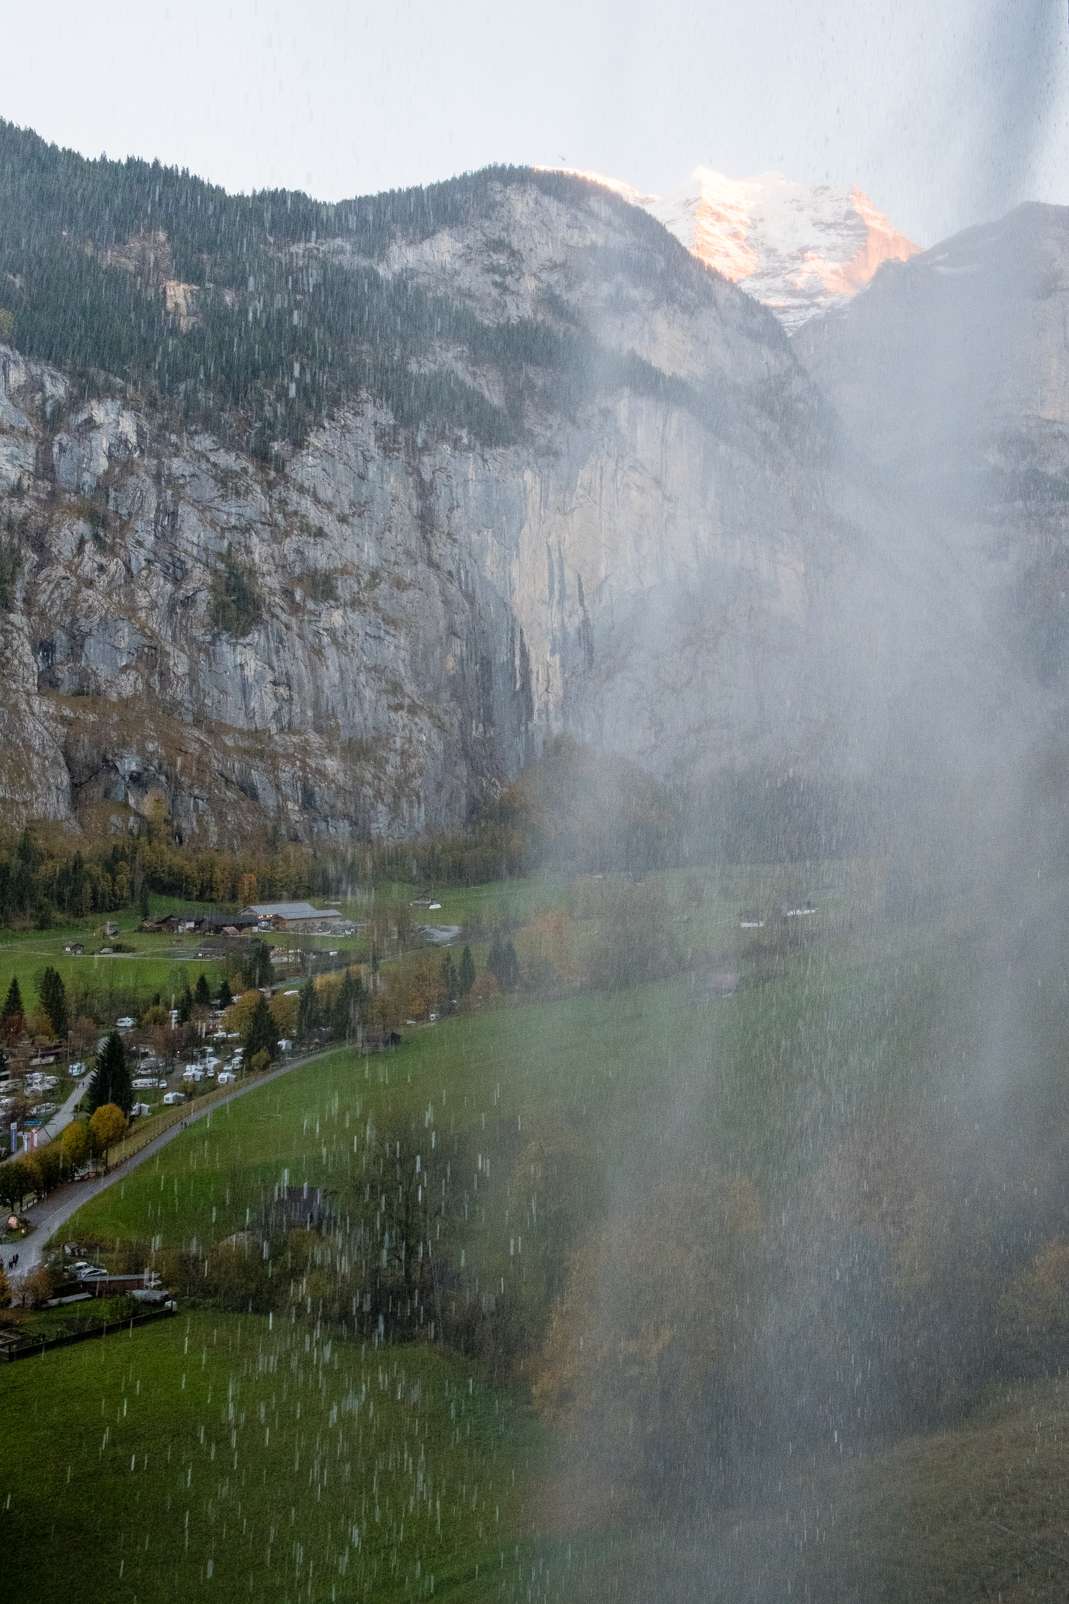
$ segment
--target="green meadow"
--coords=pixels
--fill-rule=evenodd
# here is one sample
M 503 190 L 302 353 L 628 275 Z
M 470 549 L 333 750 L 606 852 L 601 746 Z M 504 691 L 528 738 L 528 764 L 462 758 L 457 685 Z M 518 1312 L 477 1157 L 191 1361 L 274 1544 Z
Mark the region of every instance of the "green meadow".
M 0 1395 L 9 1424 L 0 1449 L 0 1507 L 4 1509 L 5 1573 L 20 1604 L 44 1604 L 70 1593 L 75 1566 L 77 1596 L 87 1604 L 141 1604 L 164 1599 L 347 1600 L 378 1604 L 424 1599 L 494 1598 L 504 1548 L 511 1548 L 520 1529 L 524 1481 L 538 1448 L 530 1416 L 505 1395 L 487 1388 L 467 1365 L 422 1348 L 368 1349 L 280 1319 L 195 1313 L 10 1365 L 0 1375 Z
M 780 1604 L 788 1595 L 829 1604 L 1054 1600 L 1064 1597 L 1063 1539 L 1050 1492 L 1068 1472 L 1069 1393 L 1054 1383 L 1000 1397 L 957 1428 L 852 1457 L 797 1465 L 743 1508 L 712 1511 L 701 1522 L 622 1526 L 611 1508 L 581 1530 L 556 1487 L 559 1449 L 517 1393 L 492 1385 L 473 1363 L 420 1347 L 377 1347 L 345 1339 L 313 1316 L 221 1314 L 191 1306 L 172 1321 L 0 1369 L 0 1397 L 19 1426 L 0 1446 L 0 1497 L 23 1600 L 50 1600 L 69 1574 L 69 1553 L 89 1553 L 81 1596 L 146 1604 L 178 1596 L 369 1604 L 625 1604 Z M 128 1243 L 206 1249 L 260 1218 L 278 1186 L 320 1185 L 344 1201 L 367 1130 L 407 1124 L 436 1137 L 462 1137 L 480 1172 L 465 1249 L 488 1283 L 522 1282 L 540 1227 L 527 1218 L 519 1235 L 510 1174 L 528 1142 L 566 1142 L 604 1187 L 626 1186 L 633 1167 L 658 1164 L 660 1135 L 681 1121 L 699 1132 L 710 1164 L 749 1177 L 766 1196 L 833 1152 L 838 1135 L 924 1106 L 935 1063 L 964 1061 L 978 1028 L 971 1006 L 985 963 L 968 912 L 884 925 L 860 874 L 823 885 L 822 925 L 757 969 L 734 995 L 716 996 L 703 968 L 660 982 L 507 1003 L 406 1030 L 396 1053 L 366 1056 L 341 1048 L 215 1111 L 74 1215 L 61 1235 L 108 1250 Z M 757 883 L 729 885 L 722 876 L 658 878 L 678 930 L 717 954 L 717 932 L 735 931 L 740 898 L 764 908 L 785 893 L 772 870 Z M 576 919 L 601 919 L 599 881 L 565 890 L 542 881 L 524 888 L 524 914 L 568 901 Z M 431 917 L 446 922 L 499 918 L 501 887 L 468 889 Z

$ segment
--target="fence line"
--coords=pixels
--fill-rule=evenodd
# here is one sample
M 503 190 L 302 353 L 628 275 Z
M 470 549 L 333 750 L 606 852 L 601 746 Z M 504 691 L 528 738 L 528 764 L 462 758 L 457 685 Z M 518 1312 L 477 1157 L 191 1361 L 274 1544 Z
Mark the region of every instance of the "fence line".
M 172 1107 L 144 1122 L 140 1122 L 132 1133 L 124 1137 L 109 1153 L 109 1168 L 114 1168 L 140 1151 L 165 1131 L 203 1109 L 227 1098 L 234 1090 L 232 1086 L 217 1087 L 189 1102 Z
M 159 1309 L 109 1322 L 86 1330 L 61 1334 L 51 1338 L 31 1339 L 17 1347 L 0 1348 L 0 1361 L 14 1362 L 22 1359 L 39 1356 L 49 1350 L 133 1329 L 134 1327 L 173 1317 L 176 1310 Z

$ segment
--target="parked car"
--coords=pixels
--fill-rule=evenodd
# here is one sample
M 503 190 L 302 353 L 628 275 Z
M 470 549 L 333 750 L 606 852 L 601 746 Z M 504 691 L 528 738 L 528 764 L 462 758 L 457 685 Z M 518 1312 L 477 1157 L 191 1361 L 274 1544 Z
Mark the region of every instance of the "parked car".
M 122 1016 L 115 1021 L 115 1028 L 121 1031 L 133 1029 L 136 1025 L 136 1021 L 133 1017 L 127 1016 Z
M 70 1063 L 68 1070 L 68 1075 L 73 1078 L 79 1078 L 87 1073 L 87 1065 L 81 1060 Z
M 229 1084 L 235 1081 L 237 1077 L 234 1071 L 230 1070 L 222 1070 L 218 1075 L 217 1084 L 222 1085 Z
M 166 1089 L 168 1084 L 166 1077 L 161 1077 L 155 1080 L 155 1087 L 158 1089 Z
M 143 1102 L 135 1102 L 132 1106 L 130 1112 L 130 1117 L 135 1118 L 150 1114 L 152 1111 L 151 1105 Z
M 153 1089 L 156 1085 L 155 1077 L 139 1076 L 132 1079 L 131 1084 L 132 1088 L 136 1090 Z
M 77 1272 L 76 1278 L 80 1281 L 88 1281 L 108 1278 L 109 1272 L 103 1267 L 89 1264 L 83 1269 Z
M 171 1091 L 166 1093 L 162 1100 L 165 1106 L 173 1106 L 186 1102 L 186 1095 L 183 1091 Z

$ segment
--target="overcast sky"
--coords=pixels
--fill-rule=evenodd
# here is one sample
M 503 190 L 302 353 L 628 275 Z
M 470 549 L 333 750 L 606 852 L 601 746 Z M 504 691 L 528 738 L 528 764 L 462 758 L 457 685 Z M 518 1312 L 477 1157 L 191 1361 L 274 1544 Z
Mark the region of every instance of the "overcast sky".
M 494 161 L 561 163 L 597 170 L 653 190 L 676 189 L 699 162 L 739 177 L 775 168 L 801 180 L 860 184 L 906 230 L 925 243 L 1030 196 L 1069 204 L 1069 27 L 1066 0 L 659 0 L 543 0 L 535 7 L 512 0 L 232 0 L 111 0 L 103 6 L 65 0 L 49 5 L 10 0 L 4 7 L 0 114 L 87 154 L 158 156 L 235 189 L 286 185 L 330 199 L 439 178 Z

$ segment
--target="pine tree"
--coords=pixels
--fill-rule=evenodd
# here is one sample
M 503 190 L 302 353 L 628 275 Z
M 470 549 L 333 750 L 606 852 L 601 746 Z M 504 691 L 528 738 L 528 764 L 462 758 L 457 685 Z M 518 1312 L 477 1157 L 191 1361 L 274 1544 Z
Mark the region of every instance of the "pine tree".
M 228 977 L 224 975 L 220 983 L 216 1000 L 217 1007 L 221 1010 L 225 1010 L 233 1004 L 234 998 Z
M 144 922 L 150 918 L 150 909 L 149 896 L 146 888 L 142 885 L 139 901 L 139 915 Z
M 256 940 L 251 944 L 243 972 L 243 977 L 249 988 L 258 988 L 272 984 L 274 977 L 273 967 L 271 961 L 271 949 L 267 943 L 261 940 Z
M 105 1104 L 113 1103 L 128 1115 L 133 1102 L 131 1079 L 122 1038 L 117 1031 L 112 1031 L 106 1039 L 98 1055 L 87 1095 L 90 1115 Z
M 270 986 L 274 979 L 274 972 L 271 960 L 271 947 L 265 942 L 259 942 L 256 960 L 256 975 L 255 984 L 259 987 Z
M 37 985 L 38 993 L 42 1009 L 47 1016 L 57 1037 L 66 1037 L 68 1030 L 68 1015 L 65 986 L 61 977 L 54 967 L 48 966 L 39 978 Z
M 447 951 L 443 957 L 441 968 L 441 982 L 447 1006 L 451 1006 L 456 1000 L 458 992 L 458 982 L 456 970 L 451 954 Z
M 210 987 L 205 973 L 201 973 L 197 980 L 193 995 L 195 1005 L 199 1007 L 210 1008 L 212 1000 Z
M 519 961 L 512 940 L 508 939 L 503 946 L 501 956 L 501 973 L 499 977 L 503 989 L 508 990 L 514 989 L 518 984 L 520 976 Z
M 349 1040 L 355 1034 L 361 1020 L 364 991 L 362 984 L 346 970 L 332 1004 L 330 1024 L 332 1035 Z
M 297 1034 L 302 1038 L 308 1036 L 316 1027 L 319 1015 L 318 998 L 313 981 L 309 978 L 304 983 L 299 992 L 297 1017 Z
M 6 1022 L 23 1019 L 24 1014 L 24 1008 L 19 985 L 17 977 L 13 977 L 9 986 L 0 1019 Z
M 181 1025 L 189 1022 L 192 1013 L 193 1005 L 193 996 L 187 983 L 179 995 L 177 1003 L 177 1011 L 178 1021 Z
M 460 996 L 467 996 L 473 986 L 476 976 L 476 970 L 470 946 L 466 945 L 463 950 L 459 967 L 458 984 Z
M 512 990 L 519 983 L 520 969 L 518 958 L 511 939 L 502 940 L 495 934 L 490 949 L 487 962 L 487 968 L 494 976 L 503 990 Z
M 276 1027 L 266 999 L 261 994 L 253 1011 L 246 1033 L 244 1044 L 245 1062 L 249 1064 L 258 1053 L 265 1052 L 269 1058 L 274 1058 L 278 1051 L 278 1041 Z

